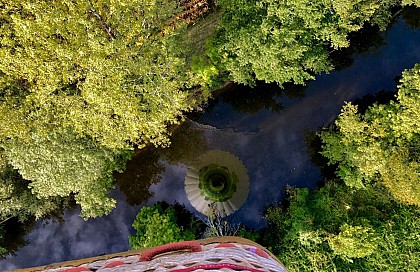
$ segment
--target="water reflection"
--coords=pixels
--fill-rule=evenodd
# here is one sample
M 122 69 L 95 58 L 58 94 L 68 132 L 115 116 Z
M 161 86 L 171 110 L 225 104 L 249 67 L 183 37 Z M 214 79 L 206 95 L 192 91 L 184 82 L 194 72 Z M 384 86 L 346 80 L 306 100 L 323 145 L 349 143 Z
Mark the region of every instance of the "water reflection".
M 23 223 L 19 222 L 17 218 L 11 218 L 3 222 L 2 223 L 0 231 L 0 236 L 2 236 L 2 242 L 1 247 L 5 248 L 6 252 L 4 254 L 0 254 L 0 259 L 7 255 L 15 255 L 17 250 L 22 247 L 28 244 L 28 242 L 25 237 L 35 226 L 35 219 L 31 218 L 27 220 Z
M 385 43 L 386 31 L 380 31 L 378 26 L 373 26 L 367 23 L 365 23 L 364 27 L 359 31 L 350 33 L 348 37 L 350 42 L 351 46 L 346 48 L 341 48 L 337 50 L 332 50 L 332 53 L 330 54 L 330 58 L 335 70 L 338 71 L 346 68 L 351 66 L 354 62 L 355 54 L 362 55 L 373 51 L 381 46 Z
M 228 152 L 220 150 L 211 150 L 199 156 L 196 160 L 192 162 L 188 168 L 185 179 L 185 190 L 192 206 L 198 211 L 210 217 L 214 213 L 224 216 L 232 214 L 242 206 L 247 198 L 249 190 L 249 178 L 247 170 L 239 158 Z
M 135 154 L 132 160 L 127 163 L 126 169 L 123 173 L 115 175 L 118 187 L 127 196 L 127 202 L 131 205 L 138 205 L 143 203 L 153 196 L 153 191 L 148 190 L 152 184 L 158 184 L 162 178 L 161 174 L 165 169 L 165 164 L 169 162 L 171 164 L 187 164 L 206 150 L 206 141 L 201 130 L 190 120 L 186 120 L 182 125 L 176 129 L 171 138 L 171 148 L 160 148 L 150 147 Z
M 261 110 L 252 114 L 244 114 L 239 112 L 229 103 L 221 99 L 208 111 L 199 115 L 189 126 L 193 130 L 191 135 L 187 126 L 177 145 L 175 134 L 173 141 L 176 152 L 171 153 L 170 149 L 158 150 L 147 159 L 131 163 L 129 170 L 132 174 L 118 180 L 121 191 L 133 193 L 128 195 L 131 203 L 153 204 L 159 201 L 165 201 L 171 204 L 178 202 L 185 205 L 190 211 L 194 211 L 184 190 L 184 179 L 189 162 L 209 149 L 222 149 L 238 156 L 246 167 L 250 178 L 249 196 L 243 206 L 229 217 L 234 222 L 241 222 L 253 227 L 264 227 L 264 220 L 261 215 L 267 205 L 282 200 L 284 187 L 288 184 L 303 187 L 315 187 L 320 177 L 319 168 L 312 163 L 305 144 L 305 130 L 315 130 L 335 119 L 345 101 L 352 101 L 366 94 L 372 94 L 380 90 L 391 90 L 395 88 L 394 77 L 400 75 L 403 69 L 411 68 L 416 62 L 420 62 L 420 31 L 407 27 L 400 19 L 387 33 L 384 45 L 373 49 L 361 56 L 353 56 L 354 61 L 351 67 L 325 75 L 318 76 L 316 81 L 309 82 L 303 99 L 292 99 L 282 96 L 274 99 L 285 108 L 279 111 Z M 38 222 L 36 228 L 26 237 L 30 244 L 20 249 L 15 257 L 10 257 L 0 262 L 0 270 L 31 266 L 106 253 L 110 253 L 128 249 L 128 235 L 134 233 L 130 226 L 140 207 L 128 205 L 125 201 L 125 196 L 117 192 L 118 207 L 109 216 L 85 222 L 77 216 L 77 212 L 64 214 L 64 224 L 53 223 L 43 226 L 42 222 Z M 151 195 L 136 198 L 136 189 L 141 196 L 147 189 Z M 149 161 L 156 165 L 147 170 Z M 140 184 L 122 186 L 123 182 Z M 135 178 L 143 174 L 143 178 Z
M 284 84 L 284 88 L 280 88 L 277 84 L 273 83 L 269 84 L 262 82 L 258 82 L 257 88 L 252 88 L 248 86 L 234 84 L 230 84 L 225 87 L 217 97 L 217 99 L 221 99 L 232 106 L 234 110 L 240 113 L 253 114 L 263 110 L 267 110 L 273 112 L 279 112 L 284 109 L 284 106 L 280 100 L 284 96 L 291 99 L 298 98 L 303 98 L 306 86 L 296 85 L 288 83 Z
M 413 6 L 407 6 L 403 9 L 402 13 L 402 17 L 405 23 L 410 27 L 414 29 L 420 29 L 420 19 L 419 21 L 420 15 L 420 8 Z
M 135 155 L 132 160 L 127 163 L 125 171 L 120 174 L 116 174 L 116 178 L 119 189 L 124 193 L 127 198 L 127 203 L 131 205 L 138 205 L 147 201 L 152 195 L 148 188 L 153 184 L 160 182 L 160 174 L 166 169 L 160 160 L 160 153 L 154 148 L 149 148 L 136 154 Z

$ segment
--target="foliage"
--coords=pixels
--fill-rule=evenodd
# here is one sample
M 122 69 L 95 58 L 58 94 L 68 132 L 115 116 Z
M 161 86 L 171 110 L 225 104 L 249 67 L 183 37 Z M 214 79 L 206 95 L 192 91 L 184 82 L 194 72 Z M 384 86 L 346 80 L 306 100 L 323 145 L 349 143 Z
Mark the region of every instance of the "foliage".
M 31 217 L 27 219 L 23 222 L 16 217 L 14 217 L 2 222 L 0 225 L 0 259 L 8 256 L 13 255 L 22 247 L 28 244 L 29 241 L 25 239 L 31 230 L 32 231 L 36 224 L 35 217 Z
M 55 209 L 53 204 L 61 197 L 73 196 L 82 207 L 82 216 L 86 218 L 107 214 L 115 205 L 115 201 L 107 196 L 112 184 L 112 171 L 120 171 L 129 154 L 127 150 L 135 146 L 142 147 L 149 143 L 165 146 L 168 142 L 167 125 L 179 122 L 182 112 L 190 110 L 208 94 L 191 89 L 190 79 L 199 79 L 200 75 L 188 70 L 180 37 L 183 27 L 181 20 L 176 20 L 175 16 L 180 10 L 178 1 L 173 0 L 63 1 L 7 1 L 0 2 L 0 102 L 0 144 L 9 162 L 26 181 L 19 182 L 1 181 L 6 195 L 2 200 L 2 216 L 13 216 L 21 212 L 20 216 L 33 215 L 40 217 Z M 30 205 L 24 206 L 25 200 Z
M 24 222 L 33 217 L 37 219 L 44 217 L 58 210 L 61 210 L 61 207 L 67 206 L 66 200 L 55 196 L 51 196 L 40 198 L 33 194 L 31 192 L 28 188 L 29 181 L 23 179 L 21 175 L 8 163 L 6 158 L 2 152 L 0 152 L 0 221 L 4 222 L 14 217 L 18 218 L 20 222 Z
M 216 201 L 211 204 L 211 209 L 207 213 L 204 221 L 207 227 L 204 233 L 204 237 L 206 238 L 224 236 L 238 236 L 241 230 L 243 234 L 252 234 L 245 231 L 247 230 L 242 228 L 241 224 L 235 224 L 225 219 L 226 215 L 226 211 L 221 211 L 216 208 Z
M 237 234 L 237 236 L 245 238 L 250 240 L 256 242 L 261 239 L 261 233 L 256 230 L 250 229 L 243 225 L 242 225 L 239 230 Z
M 35 225 L 35 219 L 53 216 L 60 213 L 65 208 L 69 207 L 70 203 L 69 198 L 53 197 L 39 198 L 31 192 L 28 187 L 29 181 L 25 180 L 8 162 L 2 150 L 0 150 L 0 259 L 15 252 L 21 247 L 27 244 L 25 237 L 28 233 Z
M 373 229 L 369 227 L 359 226 L 353 226 L 345 224 L 340 227 L 340 234 L 333 236 L 328 239 L 329 246 L 336 254 L 348 259 L 356 258 L 360 258 L 368 256 L 372 254 L 377 247 L 377 238 Z
M 335 123 L 335 127 L 321 133 L 321 137 L 324 144 L 322 154 L 329 159 L 329 164 L 338 164 L 338 174 L 349 187 L 362 188 L 373 182 L 381 182 L 391 193 L 397 199 L 410 204 L 420 205 L 420 127 L 418 121 L 420 117 L 420 67 L 418 63 L 414 68 L 404 71 L 399 87 L 397 100 L 384 105 L 376 105 L 369 107 L 364 115 L 357 114 L 357 107 L 349 103 L 344 106 L 340 115 Z
M 4 236 L 5 235 L 3 227 L 0 224 L 0 245 L 2 245 L 3 244 Z M 7 249 L 2 246 L 0 246 L 0 256 L 3 256 L 7 251 Z
M 33 211 L 27 203 L 22 203 L 19 209 L 23 214 L 16 214 L 22 217 L 26 213 L 34 214 L 38 218 L 56 207 L 52 205 L 45 207 L 38 207 L 38 202 L 45 203 L 51 203 L 50 199 L 56 199 L 73 195 L 77 203 L 81 205 L 81 216 L 85 218 L 107 215 L 115 205 L 115 201 L 107 196 L 113 182 L 112 172 L 122 170 L 125 162 L 131 155 L 131 151 L 117 151 L 104 147 L 98 146 L 94 141 L 84 138 L 79 138 L 75 133 L 69 133 L 62 135 L 52 133 L 45 137 L 40 137 L 36 134 L 32 134 L 32 141 L 24 142 L 14 139 L 4 141 L 2 145 L 9 161 L 24 179 L 31 181 L 27 186 L 32 189 L 32 194 L 22 187 L 22 192 L 27 198 L 35 200 L 35 207 L 42 208 L 41 211 Z M 8 199 L 9 203 L 2 205 L 2 209 L 17 209 L 15 202 L 18 198 L 13 196 Z M 11 188 L 20 184 L 13 181 L 6 183 Z M 1 214 L 8 214 L 5 210 Z
M 408 5 L 420 7 L 420 1 L 418 0 L 402 0 L 402 4 L 404 5 Z
M 40 137 L 47 137 L 50 132 L 61 134 L 71 130 L 83 137 L 91 138 L 109 148 L 124 148 L 134 145 L 143 146 L 150 142 L 158 145 L 168 143 L 166 125 L 177 122 L 181 111 L 192 109 L 194 101 L 185 90 L 188 80 L 185 62 L 178 54 L 176 29 L 182 29 L 177 23 L 167 24 L 177 11 L 178 2 L 172 0 L 64 1 L 7 1 L 0 3 L 0 98 L 0 137 L 29 141 L 34 131 Z
M 280 86 L 286 82 L 292 81 L 298 84 L 303 84 L 306 80 L 314 78 L 314 74 L 332 69 L 329 59 L 329 48 L 337 49 L 349 46 L 347 38 L 349 33 L 360 30 L 366 21 L 378 25 L 382 30 L 386 27 L 391 17 L 391 8 L 399 3 L 399 0 L 373 1 L 343 0 L 335 1 L 326 1 L 320 0 L 314 1 L 294 0 L 282 1 L 260 0 L 218 0 L 222 10 L 221 21 L 211 43 L 209 55 L 212 60 L 219 69 L 228 71 L 235 82 L 251 85 L 255 84 L 255 79 L 267 82 L 277 82 Z
M 266 216 L 269 222 L 268 227 L 264 234 L 262 243 L 269 247 L 287 267 L 289 271 L 417 271 L 420 256 L 418 252 L 420 245 L 420 209 L 414 206 L 407 206 L 391 200 L 387 190 L 378 185 L 368 187 L 364 190 L 353 190 L 345 185 L 334 182 L 327 182 L 325 186 L 317 190 L 299 189 L 289 190 L 289 207 L 273 207 L 269 209 Z
M 400 82 L 397 98 L 386 104 L 377 104 L 363 109 L 364 114 L 358 113 L 357 106 L 346 104 L 335 124 L 327 131 L 323 131 L 320 135 L 324 145 L 321 153 L 328 159 L 329 163 L 338 165 L 337 174 L 341 179 L 326 181 L 324 186 L 316 190 L 300 189 L 288 189 L 288 199 L 282 206 L 268 208 L 266 215 L 268 224 L 261 241 L 279 257 L 290 271 L 417 271 L 420 260 L 419 250 L 420 246 L 419 169 L 419 146 L 420 70 L 420 64 L 411 69 L 404 71 Z
M 175 210 L 174 208 L 170 206 L 165 209 L 163 209 L 161 204 L 156 204 L 152 206 L 146 206 L 142 208 L 137 215 L 135 220 L 132 225 L 136 229 L 136 233 L 128 238 L 131 249 L 138 249 L 147 248 L 169 243 L 187 240 L 194 240 L 195 236 L 193 231 L 184 229 L 177 224 L 177 220 Z
M 194 56 L 191 62 L 191 71 L 193 76 L 191 77 L 192 81 L 192 86 L 196 85 L 201 87 L 208 92 L 219 84 L 218 79 L 219 72 L 213 64 L 209 63 L 203 58 Z M 209 92 L 206 96 L 210 96 Z

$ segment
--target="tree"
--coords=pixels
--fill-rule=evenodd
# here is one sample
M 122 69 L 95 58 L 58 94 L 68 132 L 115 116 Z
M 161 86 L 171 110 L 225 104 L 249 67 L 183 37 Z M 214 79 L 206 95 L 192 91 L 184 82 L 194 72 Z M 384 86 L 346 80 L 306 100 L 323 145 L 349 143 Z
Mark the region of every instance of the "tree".
M 2 152 L 0 152 L 0 222 L 5 222 L 13 218 L 18 218 L 20 222 L 25 222 L 31 218 L 35 217 L 37 219 L 47 216 L 49 214 L 61 209 L 67 205 L 66 200 L 55 196 L 51 196 L 40 198 L 33 194 L 31 192 L 28 188 L 29 181 L 23 179 L 21 175 L 8 163 L 6 158 Z
M 179 122 L 182 112 L 191 109 L 201 98 L 189 91 L 189 78 L 194 76 L 188 69 L 178 43 L 182 22 L 173 18 L 179 10 L 179 3 L 173 0 L 63 1 L 7 1 L 0 2 L 0 132 L 0 145 L 9 163 L 25 179 L 23 183 L 7 181 L 7 203 L 2 207 L 4 215 L 16 214 L 18 210 L 24 214 L 44 214 L 51 199 L 73 196 L 82 208 L 82 216 L 86 218 L 106 214 L 115 206 L 115 201 L 107 196 L 112 184 L 112 171 L 120 171 L 134 146 L 143 147 L 147 144 L 166 145 L 168 141 L 167 125 Z M 36 207 L 45 204 L 40 212 L 31 206 L 19 206 L 12 204 L 24 197 L 31 199 Z M 47 209 L 54 210 L 53 204 Z
M 131 151 L 116 151 L 112 149 L 99 146 L 92 140 L 84 138 L 79 138 L 77 134 L 70 132 L 64 135 L 50 133 L 47 138 L 33 134 L 31 142 L 23 142 L 16 140 L 8 140 L 1 143 L 11 165 L 18 170 L 24 179 L 31 181 L 28 185 L 31 189 L 33 196 L 40 200 L 44 199 L 65 197 L 73 195 L 77 203 L 81 205 L 81 216 L 85 218 L 100 216 L 109 213 L 115 205 L 115 200 L 108 197 L 108 193 L 113 183 L 112 172 L 123 170 L 125 161 L 131 156 Z
M 340 228 L 340 234 L 331 236 L 328 240 L 329 245 L 333 252 L 341 256 L 350 260 L 353 258 L 362 258 L 371 255 L 377 248 L 377 241 L 378 237 L 375 235 L 375 231 L 370 227 L 358 226 L 352 226 L 347 224 L 343 224 Z
M 66 1 L 2 1 L 0 8 L 0 108 L 0 139 L 16 139 L 20 141 L 30 141 L 34 131 L 42 138 L 52 132 L 60 134 L 72 131 L 83 137 L 91 138 L 109 148 L 126 148 L 134 145 L 143 146 L 148 143 L 163 144 L 167 142 L 166 125 L 177 122 L 181 112 L 191 109 L 195 101 L 186 89 L 188 84 L 185 60 L 179 56 L 181 50 L 176 47 L 177 31 L 180 27 L 176 22 L 171 24 L 172 32 L 168 23 L 177 11 L 178 3 L 172 0 Z
M 268 82 L 277 82 L 280 86 L 286 82 L 292 81 L 297 84 L 302 84 L 309 79 L 314 79 L 315 74 L 333 69 L 329 60 L 329 51 L 350 46 L 347 37 L 349 33 L 360 30 L 366 22 L 379 25 L 382 30 L 386 27 L 391 17 L 391 8 L 399 4 L 399 0 L 373 1 L 343 0 L 335 1 L 315 1 L 293 0 L 282 1 L 260 0 L 218 0 L 222 10 L 222 18 L 215 35 L 210 44 L 209 56 L 219 69 L 227 71 L 234 80 L 239 83 L 254 85 L 256 79 Z
M 420 120 L 420 65 L 416 64 L 414 68 L 404 71 L 398 90 L 397 100 L 384 105 L 376 104 L 368 109 L 364 115 L 358 114 L 356 106 L 349 103 L 344 106 L 340 115 L 335 123 L 335 127 L 321 133 L 321 137 L 324 144 L 322 154 L 329 159 L 329 164 L 338 164 L 338 174 L 349 187 L 362 188 L 371 183 L 379 182 L 387 188 L 395 198 L 407 203 L 420 206 L 420 128 L 418 120 Z
M 129 242 L 132 249 L 140 249 L 147 248 L 169 243 L 187 240 L 194 240 L 195 236 L 193 231 L 184 229 L 177 224 L 177 220 L 174 208 L 170 206 L 165 209 L 162 208 L 161 204 L 156 204 L 152 206 L 145 206 L 139 211 L 133 224 L 134 229 L 136 229 L 136 233 L 129 237 Z
M 263 239 L 261 243 L 269 248 L 285 264 L 289 271 L 417 271 L 420 258 L 418 251 L 420 247 L 420 240 L 416 237 L 420 236 L 420 211 L 418 207 L 405 205 L 392 200 L 387 190 L 379 185 L 367 186 L 365 190 L 354 190 L 343 184 L 336 181 L 328 181 L 322 188 L 310 191 L 305 188 L 299 188 L 289 189 L 287 201 L 282 206 L 269 208 L 266 214 L 268 221 L 268 227 L 263 233 Z

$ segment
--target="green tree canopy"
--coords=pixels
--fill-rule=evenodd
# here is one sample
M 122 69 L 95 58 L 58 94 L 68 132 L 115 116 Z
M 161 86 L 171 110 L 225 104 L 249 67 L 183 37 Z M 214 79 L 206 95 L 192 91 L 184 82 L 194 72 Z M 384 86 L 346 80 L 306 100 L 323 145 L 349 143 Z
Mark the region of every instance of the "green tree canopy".
M 30 142 L 21 142 L 17 140 L 6 140 L 2 145 L 10 162 L 26 180 L 30 180 L 29 186 L 34 196 L 39 200 L 74 195 L 76 202 L 82 206 L 81 216 L 85 218 L 100 216 L 109 213 L 115 205 L 115 201 L 107 196 L 113 183 L 112 171 L 122 170 L 126 161 L 131 155 L 131 151 L 118 151 L 97 145 L 94 141 L 79 137 L 73 133 L 68 133 L 64 135 L 51 133 L 48 137 L 40 137 L 34 133 Z
M 190 230 L 184 229 L 177 223 L 177 219 L 174 208 L 170 206 L 165 209 L 164 210 L 160 204 L 156 204 L 152 206 L 145 206 L 139 211 L 133 224 L 134 229 L 136 229 L 136 233 L 129 237 L 129 243 L 132 249 L 142 249 L 175 242 L 187 240 L 194 240 L 195 238 L 194 232 Z
M 188 92 L 184 91 L 188 81 L 185 62 L 176 48 L 177 31 L 171 31 L 167 24 L 177 10 L 178 2 L 173 0 L 65 1 L 8 1 L 0 3 L 0 111 L 0 138 L 5 139 L 11 138 L 29 141 L 34 130 L 38 135 L 45 136 L 51 132 L 60 133 L 71 130 L 84 137 L 89 137 L 110 148 L 122 148 L 135 144 L 141 146 L 147 143 L 163 144 L 167 141 L 165 125 L 177 122 L 181 111 L 190 109 L 195 102 L 189 98 Z
M 277 82 L 280 86 L 285 82 L 293 81 L 298 84 L 302 84 L 309 79 L 313 79 L 315 74 L 324 71 L 328 71 L 332 69 L 329 59 L 329 50 L 350 46 L 347 37 L 349 33 L 361 29 L 366 21 L 379 25 L 381 29 L 385 28 L 390 20 L 392 7 L 401 3 L 397 0 L 375 1 L 343 0 L 318 0 L 314 1 L 300 0 L 275 1 L 269 0 L 218 0 L 222 10 L 221 22 L 210 45 L 209 55 L 219 69 L 226 70 L 235 81 L 244 84 L 254 84 L 256 79 L 268 82 Z M 409 4 L 414 1 L 405 1 L 404 4 Z
M 174 0 L 125 0 L 41 1 L 8 0 L 0 2 L 0 143 L 9 165 L 3 174 L 7 176 L 11 173 L 22 176 L 26 182 L 2 180 L 2 197 L 1 216 L 33 215 L 41 216 L 55 207 L 52 203 L 63 197 L 72 196 L 81 205 L 83 218 L 108 214 L 116 202 L 107 196 L 112 184 L 112 172 L 121 170 L 130 153 L 126 150 L 135 146 L 142 147 L 149 143 L 164 145 L 168 142 L 167 124 L 177 123 L 182 112 L 191 109 L 200 98 L 190 92 L 188 79 L 195 76 L 188 70 L 178 42 L 181 23 L 173 18 L 179 10 L 179 3 Z
M 340 115 L 335 123 L 335 127 L 321 133 L 321 137 L 324 144 L 322 154 L 329 159 L 330 164 L 338 164 L 338 174 L 349 187 L 361 188 L 370 183 L 379 182 L 385 186 L 395 198 L 407 203 L 420 206 L 420 83 L 420 64 L 416 64 L 414 68 L 404 71 L 398 90 L 397 102 L 392 101 L 388 104 L 382 105 L 377 104 L 369 108 L 364 115 L 358 114 L 356 106 L 349 103 L 344 106 Z
M 420 244 L 418 237 L 420 233 L 420 209 L 415 206 L 409 206 L 394 201 L 385 188 L 379 185 L 369 186 L 364 190 L 354 190 L 345 185 L 330 181 L 319 189 L 311 191 L 305 188 L 289 189 L 288 206 L 270 208 L 267 213 L 268 227 L 264 233 L 262 243 L 274 252 L 290 271 L 417 271 L 420 258 L 418 251 Z
M 61 209 L 65 205 L 65 200 L 56 196 L 51 196 L 39 198 L 34 194 L 33 195 L 28 187 L 29 181 L 23 179 L 21 175 L 8 163 L 6 158 L 2 152 L 0 152 L 0 222 L 6 221 L 14 217 L 18 218 L 22 223 L 33 217 L 37 219 L 47 216 L 51 213 Z

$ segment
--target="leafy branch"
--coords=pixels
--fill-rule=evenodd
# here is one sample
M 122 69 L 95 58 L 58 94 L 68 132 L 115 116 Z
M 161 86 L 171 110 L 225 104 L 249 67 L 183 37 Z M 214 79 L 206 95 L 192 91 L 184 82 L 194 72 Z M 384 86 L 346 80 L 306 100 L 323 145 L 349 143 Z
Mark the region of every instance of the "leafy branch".
M 90 14 L 94 15 L 98 20 L 101 25 L 101 29 L 107 34 L 107 37 L 108 41 L 112 41 L 116 39 L 114 32 L 111 27 L 107 24 L 103 18 L 99 13 L 90 0 L 88 0 L 90 7 L 90 11 L 89 9 Z

